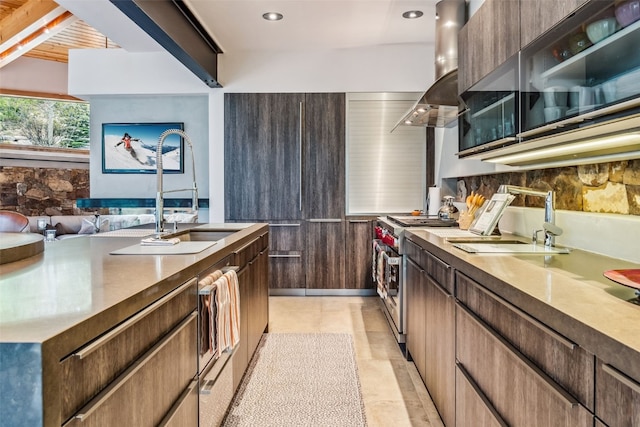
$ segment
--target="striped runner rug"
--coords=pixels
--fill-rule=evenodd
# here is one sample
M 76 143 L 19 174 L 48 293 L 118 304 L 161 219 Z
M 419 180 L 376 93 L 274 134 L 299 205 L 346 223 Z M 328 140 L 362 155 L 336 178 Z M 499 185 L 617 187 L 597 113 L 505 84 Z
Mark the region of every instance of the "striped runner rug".
M 352 338 L 350 334 L 334 333 L 269 333 L 263 335 L 262 339 L 225 418 L 223 426 L 249 426 L 253 427 L 282 426 L 341 426 L 367 426 Z

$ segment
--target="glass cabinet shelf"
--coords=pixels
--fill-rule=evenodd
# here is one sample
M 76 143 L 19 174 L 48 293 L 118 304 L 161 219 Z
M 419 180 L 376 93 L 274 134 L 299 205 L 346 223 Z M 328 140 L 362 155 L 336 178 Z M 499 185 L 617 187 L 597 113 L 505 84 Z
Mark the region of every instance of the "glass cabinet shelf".
M 515 99 L 515 93 L 509 93 L 507 96 L 486 107 L 479 111 L 472 114 L 471 117 L 473 118 L 477 118 L 483 115 L 490 114 L 495 115 L 496 113 L 504 116 L 505 105 L 510 101 L 513 102 Z
M 638 60 L 634 57 L 640 47 L 640 20 L 634 23 L 572 57 L 541 73 L 543 81 L 552 84 L 556 79 L 570 80 L 578 84 L 586 84 L 585 70 L 589 69 L 588 79 L 600 83 L 609 79 L 616 70 L 624 71 L 637 66 Z M 615 50 L 618 60 L 614 63 L 608 62 L 612 50 Z

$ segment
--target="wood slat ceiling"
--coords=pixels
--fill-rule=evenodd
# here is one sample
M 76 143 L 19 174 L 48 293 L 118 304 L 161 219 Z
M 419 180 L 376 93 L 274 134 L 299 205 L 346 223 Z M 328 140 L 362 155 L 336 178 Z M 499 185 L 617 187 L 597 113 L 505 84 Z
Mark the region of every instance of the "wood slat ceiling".
M 119 46 L 81 20 L 78 20 L 57 34 L 25 53 L 23 56 L 66 63 L 68 62 L 68 53 L 69 49 L 93 48 L 118 48 Z M 10 15 L 16 10 L 25 4 L 32 0 L 2 0 L 0 3 L 0 21 Z

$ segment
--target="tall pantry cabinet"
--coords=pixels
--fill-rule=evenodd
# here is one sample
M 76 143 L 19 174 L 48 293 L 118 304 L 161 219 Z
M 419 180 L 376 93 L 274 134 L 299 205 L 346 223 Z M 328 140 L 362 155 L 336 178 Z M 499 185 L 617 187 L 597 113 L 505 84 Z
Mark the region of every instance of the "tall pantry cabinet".
M 346 232 L 345 205 L 345 94 L 338 93 L 298 94 L 261 93 L 257 94 L 225 93 L 225 220 L 231 222 L 254 221 L 271 223 L 270 265 L 272 289 L 340 289 L 345 287 L 345 238 Z

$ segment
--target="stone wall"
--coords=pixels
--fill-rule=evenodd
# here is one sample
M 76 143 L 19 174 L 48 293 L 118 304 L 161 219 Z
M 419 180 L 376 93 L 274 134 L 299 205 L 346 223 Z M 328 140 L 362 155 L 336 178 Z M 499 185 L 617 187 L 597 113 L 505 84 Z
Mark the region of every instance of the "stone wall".
M 69 215 L 87 213 L 95 210 L 86 211 L 76 208 L 76 199 L 83 198 L 89 198 L 90 194 L 89 187 L 89 169 L 70 169 L 0 166 L 0 209 L 16 211 L 28 216 L 46 215 Z
M 457 201 L 464 201 L 471 190 L 489 198 L 497 191 L 499 186 L 503 184 L 523 186 L 545 191 L 556 190 L 556 208 L 564 210 L 632 215 L 640 215 L 640 160 L 629 160 L 627 161 L 568 167 L 505 173 L 459 178 L 457 182 Z M 545 207 L 543 198 L 520 195 L 513 201 L 512 206 Z

